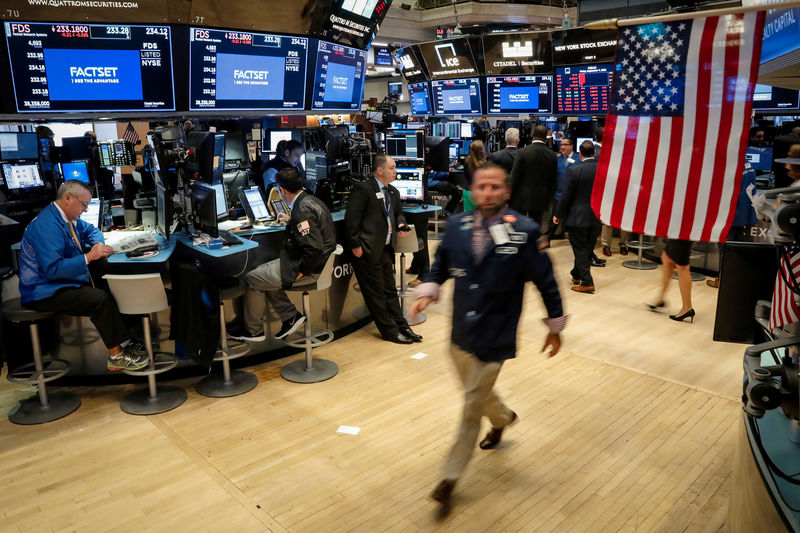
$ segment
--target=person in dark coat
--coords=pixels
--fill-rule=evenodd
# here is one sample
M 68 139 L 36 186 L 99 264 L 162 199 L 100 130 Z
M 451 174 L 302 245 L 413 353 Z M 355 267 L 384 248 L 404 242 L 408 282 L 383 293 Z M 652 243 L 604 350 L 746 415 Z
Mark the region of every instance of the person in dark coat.
M 564 223 L 574 255 L 574 266 L 571 272 L 572 280 L 572 290 L 577 292 L 592 293 L 596 290 L 590 268 L 591 256 L 596 240 L 600 233 L 602 225 L 595 215 L 591 207 L 591 196 L 597 165 L 594 155 L 594 144 L 590 141 L 585 141 L 579 146 L 581 163 L 567 169 L 565 189 L 557 207 L 556 214 L 553 218 L 554 224 Z
M 774 183 L 776 188 L 782 188 L 791 186 L 793 180 L 788 177 L 785 164 L 776 162 L 774 160 L 787 157 L 790 147 L 796 144 L 800 144 L 800 126 L 795 126 L 788 135 L 782 135 L 775 138 L 773 142 L 773 161 Z
M 463 414 L 457 439 L 445 462 L 442 479 L 432 494 L 433 499 L 447 506 L 456 483 L 461 476 L 473 453 L 480 429 L 481 418 L 487 415 L 493 427 L 479 444 L 480 449 L 494 448 L 500 441 L 504 430 L 518 419 L 516 413 L 506 406 L 492 389 L 504 361 L 515 357 L 517 345 L 517 327 L 521 315 L 525 283 L 533 281 L 542 295 L 548 316 L 544 321 L 549 329 L 544 348 L 551 347 L 550 356 L 557 355 L 561 345 L 560 334 L 566 322 L 551 262 L 546 254 L 539 251 L 536 242 L 541 233 L 538 224 L 506 206 L 510 193 L 508 177 L 502 167 L 490 164 L 478 169 L 474 175 L 472 192 L 477 206 L 475 210 L 458 214 L 448 220 L 443 238 L 437 249 L 433 268 L 416 291 L 416 299 L 408 314 L 412 319 L 431 302 L 438 300 L 440 286 L 450 278 L 454 278 L 454 289 L 450 354 L 465 388 Z
M 357 184 L 351 192 L 345 216 L 346 239 L 354 257 L 353 267 L 365 302 L 383 339 L 400 344 L 408 344 L 421 341 L 422 337 L 414 333 L 403 315 L 397 292 L 394 271 L 397 236 L 406 236 L 410 230 L 404 218 L 399 191 L 390 184 L 396 177 L 396 164 L 392 158 L 383 154 L 375 156 L 375 169 L 373 178 Z
M 518 146 L 520 137 L 519 129 L 515 128 L 510 128 L 506 130 L 505 135 L 506 148 L 492 153 L 488 159 L 491 162 L 500 166 L 505 170 L 507 174 L 511 174 L 515 160 L 519 150 Z
M 552 204 L 557 182 L 557 158 L 554 152 L 546 146 L 545 141 L 548 129 L 540 124 L 534 130 L 532 143 L 519 151 L 511 173 L 511 194 L 510 207 L 531 218 L 541 226 L 545 226 L 543 218 Z

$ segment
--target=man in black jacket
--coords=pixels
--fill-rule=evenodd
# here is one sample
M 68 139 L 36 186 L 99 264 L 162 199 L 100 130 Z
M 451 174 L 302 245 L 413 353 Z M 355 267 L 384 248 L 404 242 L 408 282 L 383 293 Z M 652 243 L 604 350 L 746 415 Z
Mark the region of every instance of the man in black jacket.
M 787 157 L 791 145 L 800 144 L 800 126 L 795 126 L 788 135 L 782 135 L 775 138 L 773 142 L 773 160 Z M 772 168 L 775 176 L 774 181 L 776 187 L 781 188 L 791 186 L 793 180 L 787 176 L 787 170 L 784 163 L 773 163 Z
M 267 192 L 270 187 L 276 184 L 276 176 L 279 171 L 285 168 L 294 168 L 301 172 L 302 166 L 300 163 L 304 150 L 302 145 L 299 141 L 292 139 L 293 140 L 279 142 L 277 148 L 276 155 L 273 159 L 269 160 L 264 168 L 263 179 L 264 191 Z
M 506 148 L 493 153 L 488 157 L 489 161 L 500 166 L 505 170 L 507 174 L 511 174 L 512 169 L 518 153 L 519 135 L 519 130 L 516 128 L 510 128 L 506 130 L 505 135 Z
M 265 337 L 262 318 L 264 309 L 264 295 L 281 319 L 283 325 L 274 338 L 283 339 L 298 329 L 306 319 L 290 301 L 284 290 L 292 286 L 315 283 L 330 255 L 336 249 L 336 237 L 333 220 L 327 206 L 320 200 L 302 190 L 302 177 L 295 168 L 284 168 L 276 174 L 276 181 L 281 197 L 290 207 L 290 214 L 285 233 L 285 239 L 279 258 L 261 265 L 248 273 L 244 278 L 248 288 L 244 301 L 244 330 L 230 331 L 229 336 L 240 340 L 263 341 Z
M 400 344 L 408 344 L 421 341 L 422 337 L 412 331 L 403 315 L 398 298 L 394 273 L 395 257 L 394 249 L 398 235 L 405 236 L 410 229 L 405 223 L 399 191 L 389 184 L 396 178 L 396 164 L 390 156 L 380 154 L 375 157 L 374 177 L 356 185 L 351 192 L 345 217 L 347 243 L 354 257 L 353 266 L 365 302 L 383 339 Z
M 570 167 L 567 171 L 565 190 L 558 204 L 556 214 L 552 221 L 557 224 L 563 219 L 574 254 L 574 266 L 571 272 L 572 280 L 572 290 L 578 292 L 593 293 L 595 288 L 590 269 L 591 255 L 602 225 L 595 215 L 591 207 L 591 195 L 597 166 L 594 144 L 590 141 L 584 141 L 580 146 L 581 164 Z
M 511 172 L 511 180 L 512 184 L 510 206 L 519 212 L 531 218 L 541 226 L 545 226 L 543 218 L 552 204 L 557 182 L 557 158 L 554 152 L 546 146 L 547 127 L 540 125 L 534 129 L 532 144 L 520 149 Z M 547 247 L 546 237 L 542 237 L 540 246 Z

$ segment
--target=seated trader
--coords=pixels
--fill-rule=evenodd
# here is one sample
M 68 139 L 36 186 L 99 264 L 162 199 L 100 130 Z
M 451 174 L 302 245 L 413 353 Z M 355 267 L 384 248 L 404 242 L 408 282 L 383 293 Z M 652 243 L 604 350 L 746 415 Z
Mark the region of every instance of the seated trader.
M 104 243 L 102 233 L 90 224 L 80 220 L 80 215 L 87 209 L 92 197 L 90 188 L 81 181 L 68 180 L 58 188 L 56 202 L 44 208 L 25 230 L 21 246 L 19 284 L 22 304 L 32 309 L 76 316 L 89 316 L 109 351 L 107 366 L 109 370 L 137 370 L 149 365 L 148 354 L 139 343 L 130 343 L 130 334 L 121 317 L 114 299 L 107 291 L 95 287 L 95 280 L 101 282 L 100 276 L 91 276 L 97 264 L 91 265 L 94 261 L 103 260 L 114 253 L 112 248 Z
M 298 312 L 284 291 L 288 287 L 314 283 L 318 278 L 327 260 L 336 247 L 336 237 L 333 220 L 327 206 L 320 200 L 302 190 L 302 177 L 295 168 L 284 168 L 275 175 L 280 196 L 289 205 L 290 213 L 279 258 L 260 265 L 245 276 L 247 291 L 244 298 L 244 329 L 229 331 L 229 336 L 238 340 L 261 341 L 265 339 L 262 319 L 265 295 L 283 323 L 275 338 L 282 339 L 297 330 L 307 318 Z
M 276 184 L 275 176 L 281 170 L 287 168 L 295 168 L 302 174 L 303 169 L 299 162 L 304 150 L 302 145 L 299 141 L 293 140 L 283 141 L 278 144 L 278 149 L 275 157 L 268 162 L 263 173 L 264 187 L 264 191 L 267 192 L 271 186 Z

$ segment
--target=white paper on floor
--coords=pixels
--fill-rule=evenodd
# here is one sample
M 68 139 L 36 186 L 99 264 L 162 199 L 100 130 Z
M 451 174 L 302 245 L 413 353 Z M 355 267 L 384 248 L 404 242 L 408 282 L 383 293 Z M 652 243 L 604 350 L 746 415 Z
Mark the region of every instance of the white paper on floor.
M 419 352 L 412 356 L 410 357 L 418 360 L 428 356 L 428 354 L 421 352 Z
M 337 429 L 337 433 L 343 434 L 356 435 L 360 432 L 360 428 L 351 426 L 342 425 Z

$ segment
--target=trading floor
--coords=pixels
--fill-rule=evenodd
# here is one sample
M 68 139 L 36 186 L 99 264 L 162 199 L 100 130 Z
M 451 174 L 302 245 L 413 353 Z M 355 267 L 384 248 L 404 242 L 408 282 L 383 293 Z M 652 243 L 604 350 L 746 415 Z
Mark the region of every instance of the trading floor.
M 700 281 L 693 284 L 694 324 L 671 321 L 665 313 L 648 312 L 642 304 L 655 296 L 661 270 L 637 271 L 622 267 L 618 253 L 594 273 L 597 294 L 570 292 L 571 248 L 566 241 L 555 241 L 550 251 L 569 319 L 560 355 L 550 360 L 538 352 L 545 338 L 544 311 L 538 293 L 530 286 L 520 330 L 518 357 L 504 365 L 496 389 L 520 417 L 496 450 L 477 450 L 453 497 L 452 512 L 444 517 L 429 496 L 440 477 L 440 465 L 454 438 L 462 407 L 461 389 L 448 356 L 451 283 L 439 303 L 427 309 L 428 320 L 414 329 L 425 337 L 421 344 L 402 346 L 380 341 L 372 324 L 318 349 L 315 355 L 335 361 L 342 369 L 333 379 L 317 384 L 293 384 L 280 378 L 280 367 L 301 354 L 253 367 L 260 384 L 248 394 L 226 399 L 207 398 L 193 391 L 197 377 L 175 381 L 190 393 L 182 407 L 159 415 L 136 417 L 121 412 L 119 399 L 141 385 L 73 387 L 84 403 L 73 415 L 47 424 L 25 427 L 9 423 L 4 414 L 35 389 L 0 381 L 0 487 L 0 531 L 271 531 L 275 532 L 382 531 L 715 531 L 726 528 L 731 475 L 741 417 L 742 357 L 745 346 L 712 341 L 717 290 Z M 680 306 L 677 283 L 671 284 L 666 310 L 674 313 Z M 341 425 L 360 427 L 358 435 L 336 433 Z

